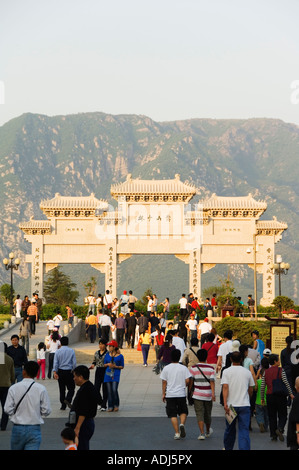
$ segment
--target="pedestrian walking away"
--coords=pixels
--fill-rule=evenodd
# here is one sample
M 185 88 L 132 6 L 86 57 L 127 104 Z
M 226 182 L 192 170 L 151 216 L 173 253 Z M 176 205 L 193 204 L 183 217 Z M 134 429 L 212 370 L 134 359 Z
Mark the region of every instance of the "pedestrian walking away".
M 55 329 L 49 339 L 46 347 L 49 353 L 48 360 L 48 371 L 47 375 L 48 379 L 52 379 L 52 375 L 54 360 L 55 352 L 58 350 L 61 345 L 60 340 L 60 336 L 56 330 Z
M 186 346 L 185 342 L 181 336 L 180 338 L 179 331 L 175 329 L 169 332 L 172 336 L 172 344 L 177 348 L 175 349 L 179 349 L 181 354 L 180 358 L 180 362 L 182 362 L 185 350 L 186 350 Z
M 192 376 L 192 380 L 194 387 L 192 398 L 193 398 L 195 412 L 200 432 L 198 439 L 203 440 L 212 434 L 211 421 L 212 423 L 212 411 L 213 403 L 215 400 L 215 368 L 212 366 L 206 363 L 208 354 L 205 349 L 199 349 L 197 353 L 198 363 L 190 368 L 190 372 Z M 206 431 L 205 433 L 204 427 L 206 427 Z
M 250 450 L 250 437 L 249 433 L 250 421 L 250 399 L 255 383 L 250 371 L 241 365 L 242 357 L 240 351 L 235 351 L 230 354 L 230 358 L 232 363 L 231 367 L 226 368 L 223 372 L 221 381 L 223 397 L 224 409 L 225 413 L 229 415 L 230 411 L 230 407 L 233 407 L 236 416 L 231 423 L 226 418 L 226 428 L 224 434 L 224 446 L 225 450 L 233 450 L 236 438 L 236 425 L 238 422 L 238 444 L 239 450 Z
M 288 382 L 286 374 L 283 368 L 279 367 L 280 362 L 278 354 L 271 354 L 269 357 L 269 363 L 270 367 L 266 370 L 262 378 L 261 387 L 261 404 L 264 405 L 264 398 L 265 386 L 267 387 L 266 396 L 269 421 L 269 427 L 271 440 L 276 441 L 278 437 L 280 441 L 284 441 L 284 431 L 287 421 L 287 398 L 289 394 L 291 401 L 294 397 L 292 389 Z
M 132 350 L 134 348 L 135 340 L 135 336 L 137 321 L 135 315 L 133 311 L 130 311 L 129 316 L 126 321 L 127 321 L 127 347 L 130 348 L 131 346 Z
M 36 361 L 29 361 L 24 365 L 23 374 L 23 379 L 21 382 L 14 384 L 9 388 L 4 410 L 8 414 L 13 425 L 11 436 L 11 450 L 39 450 L 42 438 L 41 433 L 41 426 L 44 422 L 43 418 L 51 414 L 51 405 L 47 390 L 44 386 L 34 381 L 38 371 L 39 367 Z
M 37 362 L 39 366 L 39 369 L 36 378 L 39 379 L 41 374 L 42 379 L 45 380 L 45 376 L 46 358 L 45 354 L 46 352 L 46 347 L 44 343 L 42 342 L 41 341 L 38 345 L 37 352 L 36 350 L 37 358 Z
M 146 331 L 141 334 L 140 333 L 139 341 L 141 345 L 142 354 L 143 358 L 143 366 L 146 367 L 148 366 L 148 356 L 150 348 L 151 342 L 151 337 L 149 333 L 149 330 L 146 330 Z
M 162 382 L 162 398 L 163 402 L 166 402 L 166 411 L 168 418 L 170 418 L 175 433 L 174 438 L 176 440 L 186 437 L 186 431 L 185 426 L 188 414 L 188 407 L 186 399 L 186 390 L 190 385 L 190 379 L 192 376 L 187 367 L 186 367 L 179 362 L 181 354 L 178 349 L 174 349 L 171 353 L 171 364 L 165 366 L 160 375 Z
M 54 324 L 54 326 L 58 332 L 61 325 L 62 320 L 63 321 L 62 317 L 60 313 L 59 313 L 53 318 Z
M 59 394 L 61 406 L 60 410 L 65 410 L 68 405 L 70 408 L 75 391 L 75 384 L 73 378 L 73 371 L 76 366 L 76 358 L 74 350 L 68 347 L 68 337 L 66 336 L 61 338 L 61 346 L 55 353 L 54 358 L 53 373 L 54 379 L 58 380 L 59 390 Z
M 94 343 L 96 339 L 97 327 L 98 321 L 97 317 L 94 312 L 95 311 L 92 311 L 89 316 L 87 320 L 88 324 L 88 330 L 89 338 L 91 343 Z
M 116 340 L 118 344 L 120 349 L 124 348 L 123 347 L 124 336 L 126 332 L 127 327 L 127 323 L 125 318 L 124 317 L 124 313 L 120 311 L 118 319 L 117 317 L 115 321 L 116 331 Z
M 36 306 L 36 302 L 34 299 L 31 304 L 28 308 L 27 310 L 27 314 L 29 319 L 30 331 L 31 335 L 34 335 L 36 331 L 36 324 L 38 321 L 38 310 Z
M 99 325 L 101 329 L 102 338 L 108 343 L 109 341 L 110 330 L 112 326 L 112 323 L 110 315 L 104 310 L 104 312 L 102 316 L 100 317 L 99 321 Z
M 287 440 L 287 446 L 292 450 L 299 450 L 299 377 L 297 377 L 295 381 L 295 386 L 296 394 L 293 400 L 291 408 L 289 415 L 288 423 Z

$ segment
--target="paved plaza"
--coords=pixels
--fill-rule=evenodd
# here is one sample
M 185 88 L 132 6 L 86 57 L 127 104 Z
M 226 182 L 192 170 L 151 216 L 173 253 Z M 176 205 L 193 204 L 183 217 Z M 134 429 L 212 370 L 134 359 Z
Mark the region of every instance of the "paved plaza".
M 120 452 L 139 451 L 153 451 L 186 452 L 196 454 L 200 450 L 223 450 L 223 436 L 225 425 L 223 409 L 219 402 L 220 386 L 220 380 L 217 378 L 216 389 L 217 402 L 213 405 L 212 420 L 213 435 L 202 441 L 198 440 L 199 431 L 195 417 L 194 408 L 189 405 L 189 414 L 186 425 L 187 437 L 177 441 L 173 439 L 174 432 L 165 412 L 165 405 L 161 399 L 161 379 L 152 370 L 152 364 L 145 368 L 140 364 L 127 364 L 122 371 L 119 389 L 120 399 L 120 408 L 118 413 L 97 412 L 95 433 L 90 444 L 91 450 L 100 450 Z M 42 427 L 42 441 L 41 450 L 63 450 L 64 446 L 61 440 L 60 433 L 68 419 L 68 411 L 60 410 L 58 387 L 57 381 L 53 379 L 39 380 L 47 389 L 51 400 L 52 412 L 50 416 L 45 419 L 45 423 Z M 254 418 L 252 422 L 252 430 L 250 434 L 252 450 L 287 450 L 286 441 L 271 442 L 268 433 L 261 434 Z M 38 322 L 37 327 L 37 333 L 31 340 L 30 354 L 39 341 L 44 341 L 46 330 L 46 322 Z M 9 423 L 6 431 L 1 432 L 0 450 L 10 450 L 11 423 Z M 92 344 L 87 341 L 72 345 L 75 351 L 84 349 L 92 354 L 97 348 L 97 343 Z M 0 335 L 0 339 L 10 345 L 10 338 L 11 334 L 18 331 L 18 326 Z M 90 380 L 94 380 L 95 371 L 91 370 Z M 91 362 L 86 361 L 85 365 L 89 366 Z M 234 448 L 238 449 L 237 441 Z

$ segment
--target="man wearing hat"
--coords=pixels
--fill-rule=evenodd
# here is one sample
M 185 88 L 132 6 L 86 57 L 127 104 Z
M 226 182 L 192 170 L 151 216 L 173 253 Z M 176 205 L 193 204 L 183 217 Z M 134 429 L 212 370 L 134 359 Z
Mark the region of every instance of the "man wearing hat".
M 270 349 L 269 348 L 265 348 L 267 349 L 264 349 L 263 354 L 264 357 L 268 358 L 272 353 Z

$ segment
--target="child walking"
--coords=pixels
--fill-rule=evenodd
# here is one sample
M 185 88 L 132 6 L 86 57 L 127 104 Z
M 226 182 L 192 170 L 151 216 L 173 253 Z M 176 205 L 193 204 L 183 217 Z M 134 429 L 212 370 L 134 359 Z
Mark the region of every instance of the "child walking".
M 41 341 L 38 345 L 37 352 L 37 361 L 39 365 L 39 369 L 36 377 L 38 380 L 40 376 L 40 372 L 41 372 L 42 380 L 45 380 L 45 373 L 46 359 L 45 355 L 46 351 L 46 347 L 44 343 L 42 342 Z

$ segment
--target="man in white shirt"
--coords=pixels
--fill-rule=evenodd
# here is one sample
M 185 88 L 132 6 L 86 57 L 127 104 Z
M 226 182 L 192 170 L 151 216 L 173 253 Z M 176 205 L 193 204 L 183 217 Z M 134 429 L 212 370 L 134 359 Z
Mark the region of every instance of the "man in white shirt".
M 109 342 L 109 339 L 110 329 L 112 325 L 111 317 L 104 311 L 104 314 L 99 318 L 99 322 L 98 322 L 101 329 L 101 336 L 103 340 L 104 338 L 106 342 Z
M 170 331 L 171 335 L 172 333 L 172 344 L 179 350 L 181 354 L 179 362 L 182 362 L 182 360 L 184 353 L 186 349 L 186 345 L 184 341 L 179 335 L 179 331 L 178 329 L 175 329 Z
M 208 318 L 205 318 L 203 322 L 198 325 L 197 329 L 198 335 L 198 339 L 200 340 L 201 346 L 202 347 L 206 340 L 208 335 L 211 331 L 212 327 L 210 323 Z
M 226 427 L 224 435 L 224 444 L 225 450 L 233 450 L 236 436 L 236 422 L 238 422 L 238 440 L 239 450 L 250 450 L 250 437 L 249 432 L 251 412 L 250 405 L 250 398 L 253 392 L 253 388 L 255 384 L 253 377 L 250 371 L 241 365 L 242 363 L 242 354 L 238 351 L 233 351 L 230 356 L 232 365 L 224 370 L 221 381 L 223 396 L 223 401 L 225 413 L 229 413 L 231 405 L 233 407 L 237 415 L 237 417 L 229 424 L 226 419 Z
M 63 320 L 61 314 L 59 313 L 53 318 L 54 322 L 54 327 L 58 329 L 56 330 L 59 330 L 62 320 Z
M 185 320 L 186 319 L 188 314 L 187 307 L 187 300 L 184 293 L 182 296 L 179 301 L 180 309 L 180 314 L 181 320 Z
M 150 318 L 150 314 L 153 310 L 154 301 L 153 300 L 152 296 L 148 295 L 147 298 L 147 316 L 148 320 Z
M 113 299 L 112 295 L 111 295 L 109 290 L 106 290 L 106 292 L 103 298 L 104 311 L 106 311 L 106 313 L 111 313 L 112 306 L 113 300 Z
M 34 381 L 40 366 L 34 361 L 29 361 L 24 365 L 23 374 L 23 380 L 13 385 L 9 388 L 7 398 L 4 407 L 5 413 L 8 414 L 13 424 L 11 439 L 11 450 L 39 450 L 41 442 L 41 431 L 40 426 L 44 423 L 43 418 L 47 416 L 51 413 L 51 406 L 47 390 L 44 386 Z
M 166 402 L 166 411 L 167 415 L 171 420 L 172 425 L 175 431 L 174 439 L 184 438 L 186 436 L 185 425 L 188 414 L 188 408 L 186 400 L 186 387 L 189 387 L 191 375 L 188 368 L 179 363 L 180 357 L 180 352 L 178 349 L 174 349 L 171 353 L 172 362 L 163 368 L 160 377 L 162 380 L 162 398 L 163 402 Z M 180 419 L 180 423 L 179 425 L 178 415 Z
M 21 299 L 19 294 L 18 294 L 16 299 L 15 300 L 14 305 L 16 309 L 16 318 L 21 318 L 22 303 L 22 299 Z
M 96 299 L 92 293 L 91 292 L 87 298 L 88 304 L 88 312 L 91 312 L 93 314 L 95 313 L 96 303 Z
M 195 314 L 191 312 L 190 317 L 186 324 L 186 327 L 190 335 L 190 340 L 197 337 L 197 326 L 198 324 L 196 319 L 195 321 Z
M 232 337 L 233 333 L 232 330 L 228 330 L 224 332 L 223 339 L 224 342 L 219 347 L 217 355 L 218 357 L 216 369 L 216 373 L 217 372 L 221 371 L 223 367 L 225 367 L 227 353 L 228 355 L 232 350 Z

